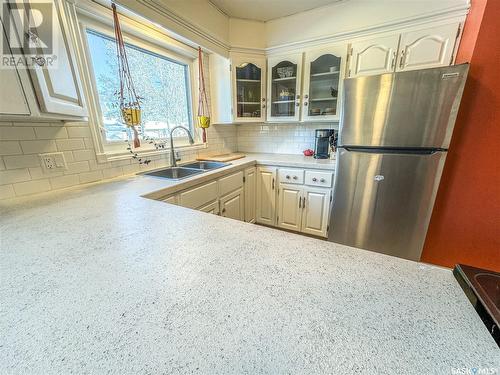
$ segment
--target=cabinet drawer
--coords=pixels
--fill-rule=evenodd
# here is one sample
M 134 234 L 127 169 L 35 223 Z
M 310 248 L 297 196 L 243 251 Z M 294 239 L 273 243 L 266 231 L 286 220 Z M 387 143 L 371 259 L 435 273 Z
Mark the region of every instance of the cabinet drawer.
M 330 187 L 332 186 L 333 174 L 329 172 L 309 171 L 305 171 L 305 183 L 306 185 L 315 186 Z
M 209 183 L 199 186 L 179 194 L 179 204 L 184 207 L 196 209 L 197 208 L 207 204 L 217 199 L 217 180 Z
M 280 183 L 299 184 L 303 184 L 304 182 L 304 171 L 299 169 L 279 169 L 279 179 Z
M 221 196 L 225 195 L 230 192 L 234 191 L 239 188 L 243 186 L 243 171 L 236 173 L 219 179 L 219 195 Z

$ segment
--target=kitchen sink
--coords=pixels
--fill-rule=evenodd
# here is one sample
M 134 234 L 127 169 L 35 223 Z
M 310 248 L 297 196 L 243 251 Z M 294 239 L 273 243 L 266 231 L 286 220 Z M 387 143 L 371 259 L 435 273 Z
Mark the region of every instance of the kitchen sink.
M 188 168 L 184 167 L 172 167 L 144 173 L 143 174 L 150 176 L 159 177 L 168 179 L 177 180 L 189 177 L 193 175 L 202 173 L 205 171 L 201 169 Z
M 213 161 L 198 161 L 190 163 L 189 163 L 182 166 L 182 167 L 189 168 L 205 170 L 210 170 L 224 167 L 230 165 L 230 163 L 219 162 Z

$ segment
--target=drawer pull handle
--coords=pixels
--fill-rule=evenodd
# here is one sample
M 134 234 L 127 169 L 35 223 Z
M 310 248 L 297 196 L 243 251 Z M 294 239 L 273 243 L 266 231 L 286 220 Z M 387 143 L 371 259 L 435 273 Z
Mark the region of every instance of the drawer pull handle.
M 286 175 L 286 179 L 290 179 L 290 175 Z
M 293 176 L 293 179 L 296 180 L 299 178 L 297 176 Z
M 311 181 L 316 182 L 317 180 L 317 178 L 315 177 L 311 179 L 313 180 Z
M 324 183 L 326 181 L 323 177 L 322 179 L 321 177 L 320 182 Z

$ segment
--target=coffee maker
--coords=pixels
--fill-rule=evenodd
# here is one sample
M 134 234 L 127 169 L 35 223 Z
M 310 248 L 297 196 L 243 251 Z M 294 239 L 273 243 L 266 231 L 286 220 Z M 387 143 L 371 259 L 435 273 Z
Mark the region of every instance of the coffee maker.
M 317 129 L 315 132 L 315 143 L 314 158 L 319 159 L 328 159 L 330 156 L 330 150 L 335 148 L 337 144 L 338 131 L 331 129 Z

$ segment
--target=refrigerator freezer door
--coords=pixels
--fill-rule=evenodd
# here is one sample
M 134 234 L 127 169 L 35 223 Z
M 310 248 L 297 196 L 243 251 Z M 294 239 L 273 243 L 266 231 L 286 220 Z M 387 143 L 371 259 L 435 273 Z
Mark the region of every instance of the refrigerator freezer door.
M 446 154 L 444 151 L 431 154 L 408 154 L 359 152 L 340 149 L 338 156 L 337 173 L 334 192 L 334 200 L 330 221 L 329 240 L 335 242 L 412 260 L 419 260 L 426 234 Z
M 383 147 L 448 148 L 465 82 L 469 65 L 463 64 L 453 66 L 346 79 L 344 86 L 344 105 L 339 144 L 345 146 Z

